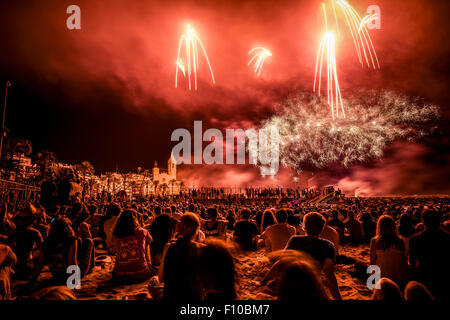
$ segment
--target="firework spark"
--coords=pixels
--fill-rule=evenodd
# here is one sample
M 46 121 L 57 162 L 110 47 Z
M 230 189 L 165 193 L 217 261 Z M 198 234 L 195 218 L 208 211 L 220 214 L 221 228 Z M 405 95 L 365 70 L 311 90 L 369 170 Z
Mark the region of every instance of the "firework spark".
M 320 169 L 335 165 L 347 167 L 351 165 L 381 157 L 386 146 L 398 140 L 404 140 L 413 141 L 427 135 L 435 129 L 433 122 L 438 118 L 438 108 L 415 99 L 389 91 L 361 91 L 346 99 L 346 105 L 348 112 L 347 117 L 331 121 L 324 106 L 327 102 L 316 95 L 308 93 L 300 93 L 287 99 L 284 103 L 278 105 L 278 114 L 263 122 L 261 128 L 269 128 L 274 126 L 278 129 L 281 142 L 280 149 L 280 161 L 282 165 L 293 168 L 300 172 L 306 169 Z
M 320 43 L 316 59 L 316 63 L 314 81 L 314 86 L 313 91 L 316 92 L 316 83 L 318 88 L 318 94 L 320 97 L 321 91 L 321 84 L 324 55 L 326 55 L 327 75 L 327 100 L 329 105 L 333 120 L 341 115 L 345 118 L 345 113 L 341 95 L 337 73 L 335 45 L 335 35 L 331 32 L 327 32 L 322 39 Z M 319 72 L 319 76 L 317 77 L 318 72 Z
M 335 45 L 336 47 L 336 40 L 333 32 L 328 31 L 328 26 L 326 8 L 324 2 L 322 4 L 323 13 L 326 33 L 325 34 L 320 42 L 317 54 L 316 60 L 313 91 L 316 92 L 316 84 L 319 97 L 321 94 L 322 70 L 323 66 L 324 55 L 326 55 L 327 75 L 327 99 L 333 120 L 339 117 L 341 109 L 341 114 L 345 119 L 345 112 L 342 100 L 339 84 L 337 73 L 336 54 Z M 319 76 L 317 76 L 319 71 Z
M 375 18 L 366 18 L 365 22 L 354 8 L 345 0 L 331 0 L 333 9 L 335 15 L 336 25 L 338 25 L 338 20 L 336 12 L 336 5 L 339 8 L 343 15 L 346 23 L 350 31 L 355 47 L 358 58 L 362 66 L 364 66 L 364 60 L 369 68 L 372 66 L 375 69 L 380 67 L 379 61 L 366 25 L 368 21 Z
M 189 24 L 185 33 L 180 38 L 177 57 L 176 65 L 175 84 L 176 89 L 178 85 L 178 70 L 180 69 L 186 78 L 186 68 L 181 57 L 181 49 L 184 41 L 185 49 L 185 58 L 187 69 L 187 73 L 189 89 L 190 91 L 192 89 L 191 76 L 193 76 L 194 82 L 194 89 L 197 90 L 197 72 L 199 69 L 199 56 L 198 58 L 199 46 L 202 51 L 208 65 L 210 72 L 213 84 L 215 84 L 214 74 L 205 49 L 202 42 L 195 31 Z
M 271 52 L 268 50 L 262 47 L 256 47 L 254 48 L 248 52 L 248 55 L 253 55 L 248 64 L 249 67 L 253 62 L 253 68 L 258 77 L 261 75 L 262 68 L 266 58 L 272 56 Z

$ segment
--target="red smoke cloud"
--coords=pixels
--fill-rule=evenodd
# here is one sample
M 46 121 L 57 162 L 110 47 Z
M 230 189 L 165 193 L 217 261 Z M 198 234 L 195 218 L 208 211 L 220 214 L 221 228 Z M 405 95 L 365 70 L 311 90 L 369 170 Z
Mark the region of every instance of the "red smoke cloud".
M 21 74 L 23 79 L 40 83 L 43 91 L 50 95 L 61 95 L 83 108 L 96 108 L 92 101 L 100 101 L 105 105 L 119 100 L 121 106 L 130 112 L 158 117 L 161 112 L 183 120 L 188 129 L 194 120 L 203 120 L 205 127 L 228 128 L 245 128 L 256 126 L 273 113 L 273 103 L 279 102 L 295 90 L 312 90 L 315 56 L 322 28 L 322 20 L 319 0 L 303 1 L 212 1 L 137 1 L 111 0 L 106 2 L 78 0 L 76 2 L 52 1 L 27 3 L 17 2 L 5 3 L 2 33 L 14 30 L 14 37 L 9 37 L 7 44 L 0 53 L 0 67 L 11 74 Z M 350 36 L 344 34 L 338 44 L 338 69 L 343 96 L 353 88 L 368 87 L 396 88 L 422 96 L 435 102 L 450 102 L 447 86 L 450 80 L 445 70 L 448 50 L 447 17 L 448 2 L 419 0 L 407 1 L 375 0 L 348 0 L 363 15 L 369 5 L 378 4 L 381 9 L 382 29 L 370 31 L 381 63 L 381 71 L 362 70 L 356 58 Z M 338 183 L 347 190 L 355 189 L 350 185 L 358 183 L 368 192 L 419 192 L 433 176 L 425 178 L 433 170 L 416 159 L 430 151 L 426 147 L 408 146 L 411 153 L 403 154 L 411 163 L 400 166 L 395 159 L 378 162 L 372 169 L 357 168 Z M 200 55 L 199 90 L 189 92 L 181 79 L 179 89 L 174 88 L 175 64 L 178 41 L 188 22 L 195 27 L 204 44 L 214 71 L 216 85 L 211 85 L 206 63 Z M 258 170 L 243 166 L 200 167 L 192 166 L 181 171 L 187 183 L 244 185 L 263 184 L 269 180 L 259 177 Z M 268 48 L 274 55 L 265 62 L 261 79 L 257 79 L 247 65 L 249 49 L 260 45 Z M 66 9 L 72 3 L 81 7 L 82 30 L 70 31 L 65 27 Z M 291 181 L 291 175 L 282 170 L 273 184 L 283 185 Z M 388 171 L 398 183 L 386 181 Z M 420 174 L 410 175 L 414 168 L 425 171 Z

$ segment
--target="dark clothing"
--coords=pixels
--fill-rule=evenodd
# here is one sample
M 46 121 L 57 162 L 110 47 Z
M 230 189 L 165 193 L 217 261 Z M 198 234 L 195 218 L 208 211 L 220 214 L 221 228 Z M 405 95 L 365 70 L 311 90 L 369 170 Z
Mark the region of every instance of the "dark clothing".
M 234 230 L 235 218 L 234 216 L 230 215 L 227 218 L 228 223 L 227 224 L 227 229 L 230 230 Z
M 164 288 L 163 295 L 164 299 L 179 300 L 183 299 L 200 300 L 202 295 L 201 289 L 198 278 L 198 252 L 199 244 L 191 241 L 186 241 L 183 237 L 169 242 L 164 261 Z
M 339 227 L 343 234 L 345 227 L 344 222 L 338 218 L 332 218 L 327 224 L 332 227 Z
M 55 282 L 61 283 L 65 283 L 67 279 L 68 275 L 66 272 L 69 265 L 68 261 L 70 249 L 75 242 L 78 241 L 78 238 L 72 236 L 60 242 L 56 243 L 44 243 L 44 256 L 46 264 L 49 265 L 49 268 L 52 274 L 52 277 Z
M 293 236 L 288 242 L 285 249 L 296 250 L 304 252 L 308 254 L 313 258 L 322 264 L 325 262 L 326 258 L 332 259 L 334 262 L 335 258 L 335 249 L 333 243 L 328 240 L 324 239 L 311 237 L 307 236 Z
M 400 235 L 406 238 L 410 237 L 415 234 L 416 231 L 412 224 L 410 225 L 402 225 L 398 226 L 398 231 L 399 235 Z
M 240 245 L 243 250 L 255 250 L 256 246 L 252 238 L 259 233 L 257 226 L 253 223 L 247 220 L 242 220 L 237 222 L 234 228 L 234 237 L 236 242 Z
M 450 234 L 441 230 L 436 230 L 432 231 L 427 230 L 415 236 L 411 237 L 409 244 L 410 254 L 410 261 L 414 263 L 418 261 L 419 264 L 417 278 L 426 285 L 435 298 L 449 298 L 448 291 L 450 283 L 445 273 L 450 269 L 450 260 L 449 256 L 450 248 Z
M 208 219 L 210 220 L 205 220 L 203 225 L 205 234 L 207 236 L 218 236 L 219 234 L 219 221 L 216 219 Z
M 361 223 L 358 220 L 349 218 L 344 222 L 345 228 L 348 232 L 349 236 L 348 240 L 353 243 L 361 243 L 363 240 L 363 231 Z
M 375 236 L 376 230 L 376 223 L 374 220 L 370 219 L 371 220 L 366 220 L 362 221 L 363 234 L 363 238 L 365 243 L 370 243 L 370 240 Z
M 149 229 L 151 235 L 153 239 L 151 246 L 151 251 L 152 255 L 162 254 L 164 247 L 171 238 L 173 234 L 174 228 L 177 222 L 167 214 L 162 214 L 157 216 L 150 226 Z
M 32 266 L 28 264 L 29 257 L 35 245 L 40 246 L 43 242 L 43 238 L 40 232 L 32 227 L 28 227 L 28 228 L 16 230 L 9 236 L 8 241 L 13 244 L 13 250 L 17 256 L 17 263 L 15 267 L 16 274 L 16 278 L 20 278 L 23 276 L 27 277 L 30 273 L 32 269 Z

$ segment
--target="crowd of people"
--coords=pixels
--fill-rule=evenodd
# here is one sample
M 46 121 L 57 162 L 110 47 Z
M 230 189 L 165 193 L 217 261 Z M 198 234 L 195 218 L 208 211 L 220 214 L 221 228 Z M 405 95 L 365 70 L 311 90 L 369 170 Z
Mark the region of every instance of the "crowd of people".
M 7 203 L 2 204 L 0 215 L 0 299 L 34 298 L 39 299 L 76 299 L 76 292 L 66 288 L 68 266 L 78 266 L 82 278 L 94 270 L 96 251 L 103 250 L 113 257 L 114 265 L 111 276 L 112 281 L 122 284 L 148 282 L 148 291 L 153 299 L 175 299 L 222 300 L 239 299 L 235 255 L 255 250 L 263 250 L 272 264 L 260 284 L 273 297 L 280 299 L 342 299 L 335 271 L 342 245 L 370 247 L 370 264 L 379 267 L 380 275 L 373 293 L 373 300 L 429 300 L 450 298 L 446 273 L 449 269 L 450 229 L 449 199 L 411 198 L 340 198 L 333 203 L 319 204 L 310 201 L 311 197 L 298 192 L 299 198 L 280 198 L 276 201 L 257 200 L 247 201 L 204 201 L 187 196 L 145 199 L 127 201 L 84 199 L 79 193 L 60 201 L 29 203 L 10 213 Z M 45 265 L 51 273 L 51 279 L 43 281 L 40 276 Z M 17 282 L 26 283 L 18 291 L 14 288 Z

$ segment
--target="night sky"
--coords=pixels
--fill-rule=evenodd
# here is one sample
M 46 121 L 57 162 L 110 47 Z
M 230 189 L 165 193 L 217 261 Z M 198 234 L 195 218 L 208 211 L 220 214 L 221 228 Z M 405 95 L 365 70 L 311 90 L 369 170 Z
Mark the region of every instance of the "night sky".
M 186 0 L 162 1 L 116 0 L 104 1 L 1 1 L 0 6 L 0 73 L 2 102 L 5 82 L 9 79 L 13 84 L 9 90 L 6 125 L 11 131 L 10 135 L 31 140 L 34 152 L 43 149 L 54 151 L 61 162 L 74 163 L 90 160 L 99 173 L 117 168 L 122 171 L 135 170 L 138 166 L 151 169 L 154 159 L 165 166 L 174 142 L 169 141 L 172 130 L 183 127 L 192 130 L 194 120 L 203 120 L 205 128 L 246 128 L 257 125 L 273 113 L 273 105 L 297 90 L 312 90 L 315 58 L 321 28 L 320 1 L 244 1 L 196 1 Z M 397 143 L 387 150 L 384 158 L 347 169 L 331 168 L 317 173 L 324 179 L 347 187 L 361 186 L 370 193 L 448 193 L 450 189 L 449 175 L 448 128 L 450 93 L 449 32 L 450 1 L 410 0 L 348 0 L 363 15 L 369 5 L 375 4 L 381 7 L 381 30 L 370 31 L 382 68 L 376 71 L 361 68 L 355 56 L 352 40 L 345 36 L 339 44 L 338 62 L 342 94 L 361 88 L 390 89 L 420 97 L 441 107 L 441 116 L 438 133 L 414 144 Z M 204 44 L 214 71 L 216 85 L 211 84 L 206 65 L 201 61 L 198 92 L 189 92 L 182 81 L 178 90 L 173 87 L 178 40 L 188 22 L 195 27 Z M 244 166 L 185 167 L 180 171 L 185 180 L 206 185 L 216 183 L 250 185 L 261 181 L 257 169 Z M 247 65 L 249 49 L 259 45 L 270 48 L 274 56 L 265 64 L 262 79 L 256 79 Z M 81 30 L 67 30 L 66 25 L 66 9 L 71 3 L 81 7 Z M 273 184 L 286 184 L 291 177 L 289 172 L 283 170 Z

